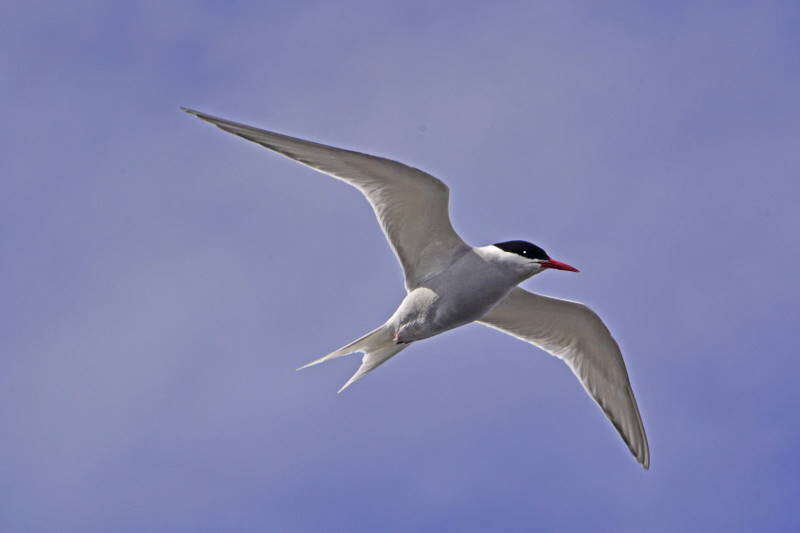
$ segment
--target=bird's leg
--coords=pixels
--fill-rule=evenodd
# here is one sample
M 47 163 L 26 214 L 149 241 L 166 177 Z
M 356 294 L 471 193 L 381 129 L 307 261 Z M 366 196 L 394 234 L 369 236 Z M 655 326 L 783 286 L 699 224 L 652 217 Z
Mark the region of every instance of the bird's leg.
M 403 327 L 399 327 L 395 333 L 393 337 L 394 342 L 398 345 L 403 344 L 409 344 L 414 341 L 412 340 L 408 340 L 407 335 L 403 336 L 406 338 L 401 338 L 401 333 L 404 328 Z

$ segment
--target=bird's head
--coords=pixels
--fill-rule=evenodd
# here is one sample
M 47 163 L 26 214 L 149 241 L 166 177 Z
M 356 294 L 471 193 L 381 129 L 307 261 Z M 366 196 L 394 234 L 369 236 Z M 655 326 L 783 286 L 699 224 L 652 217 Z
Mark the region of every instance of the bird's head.
M 531 243 L 524 241 L 517 240 L 493 244 L 493 247 L 501 251 L 495 256 L 499 262 L 518 273 L 526 279 L 547 269 L 552 269 L 579 272 L 579 270 L 565 263 L 551 259 L 547 253 L 540 247 Z

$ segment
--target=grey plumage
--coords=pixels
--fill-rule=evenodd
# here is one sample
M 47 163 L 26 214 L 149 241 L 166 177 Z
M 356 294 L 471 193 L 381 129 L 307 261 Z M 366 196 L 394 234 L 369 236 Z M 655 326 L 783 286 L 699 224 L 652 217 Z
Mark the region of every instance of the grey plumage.
M 465 324 L 476 321 L 524 340 L 564 360 L 593 399 L 598 403 L 642 466 L 648 469 L 650 462 L 648 442 L 619 347 L 599 317 L 582 304 L 533 294 L 518 287 L 519 283 L 548 268 L 576 270 L 568 265 L 550 259 L 540 248 L 523 241 L 511 241 L 494 246 L 470 247 L 455 232 L 448 216 L 449 189 L 443 182 L 420 170 L 389 159 L 332 147 L 252 127 L 188 109 L 183 110 L 220 128 L 352 185 L 366 197 L 403 268 L 407 294 L 391 317 L 376 329 L 345 346 L 300 368 L 304 368 L 358 351 L 364 354 L 359 369 L 341 388 L 340 392 L 413 343 Z

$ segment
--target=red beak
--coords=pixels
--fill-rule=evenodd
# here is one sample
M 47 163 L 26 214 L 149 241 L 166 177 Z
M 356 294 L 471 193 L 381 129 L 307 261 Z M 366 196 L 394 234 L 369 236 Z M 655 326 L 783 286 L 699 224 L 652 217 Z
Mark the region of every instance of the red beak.
M 543 268 L 550 268 L 560 270 L 570 271 L 575 272 L 581 272 L 576 268 L 571 266 L 565 263 L 551 259 L 540 263 Z

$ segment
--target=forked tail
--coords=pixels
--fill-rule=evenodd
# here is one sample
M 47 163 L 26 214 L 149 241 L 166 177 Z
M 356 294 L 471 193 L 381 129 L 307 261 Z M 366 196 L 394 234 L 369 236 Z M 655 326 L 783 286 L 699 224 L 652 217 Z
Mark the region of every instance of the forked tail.
M 341 392 L 408 346 L 408 344 L 397 344 L 393 337 L 394 328 L 388 324 L 384 324 L 360 338 L 343 347 L 320 358 L 312 361 L 298 368 L 299 370 L 343 356 L 357 352 L 364 353 L 361 365 L 357 371 L 337 392 Z

